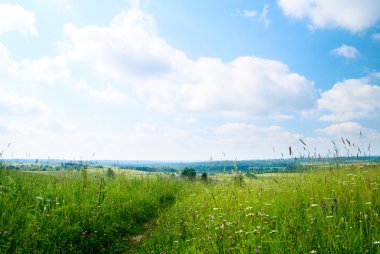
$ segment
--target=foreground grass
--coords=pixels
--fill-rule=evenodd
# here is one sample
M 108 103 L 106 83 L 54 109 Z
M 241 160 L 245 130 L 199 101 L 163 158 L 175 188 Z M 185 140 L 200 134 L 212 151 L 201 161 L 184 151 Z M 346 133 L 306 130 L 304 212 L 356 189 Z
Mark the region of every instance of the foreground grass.
M 44 173 L 21 172 L 0 170 L 0 253 L 110 253 L 126 251 L 131 245 L 131 236 L 140 233 L 144 228 L 144 224 L 150 220 L 175 201 L 175 196 L 180 188 L 179 182 L 157 177 L 139 177 L 135 175 L 126 176 L 118 175 L 114 180 L 106 176 L 105 172 L 61 172 L 48 174 Z
M 214 176 L 212 182 L 194 182 L 155 175 L 143 176 L 123 170 L 114 179 L 104 171 L 61 172 L 37 173 L 0 170 L 0 253 L 182 253 L 380 253 L 380 164 L 366 165 L 355 164 L 350 166 L 330 166 L 300 173 L 258 175 L 258 179 L 239 178 L 226 174 Z M 142 236 L 142 241 L 133 241 L 132 236 Z
M 146 237 L 137 252 L 142 253 L 303 253 L 380 253 L 380 165 L 362 166 L 358 165 L 312 170 L 305 173 L 263 175 L 254 181 L 245 179 L 244 186 L 226 180 L 225 176 L 216 184 L 193 183 L 183 192 L 178 202 L 158 219 L 154 228 Z

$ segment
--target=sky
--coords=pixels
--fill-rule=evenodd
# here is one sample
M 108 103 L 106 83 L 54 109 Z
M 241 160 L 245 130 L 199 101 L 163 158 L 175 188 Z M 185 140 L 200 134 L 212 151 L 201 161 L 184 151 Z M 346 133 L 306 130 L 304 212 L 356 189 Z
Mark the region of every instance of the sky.
M 308 155 L 332 156 L 335 143 L 341 155 L 362 153 L 380 155 L 380 0 L 211 0 L 205 1 L 191 0 L 115 0 L 111 1 L 89 0 L 17 0 L 0 2 L 0 158 L 51 158 L 73 160 L 173 160 L 177 161 L 204 160 L 290 158 L 288 146 L 292 146 L 293 156 Z

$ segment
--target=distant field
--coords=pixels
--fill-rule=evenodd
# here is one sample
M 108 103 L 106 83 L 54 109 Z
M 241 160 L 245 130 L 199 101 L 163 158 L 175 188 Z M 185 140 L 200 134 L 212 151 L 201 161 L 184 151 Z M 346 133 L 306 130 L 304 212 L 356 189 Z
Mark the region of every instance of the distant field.
M 240 173 L 211 175 L 207 181 L 188 181 L 172 174 L 159 173 L 149 174 L 136 171 L 88 169 L 78 171 L 26 172 L 0 170 L 0 253 L 194 253 L 380 253 L 380 163 L 356 163 L 340 166 L 335 164 L 311 169 L 301 173 L 262 174 L 251 177 Z

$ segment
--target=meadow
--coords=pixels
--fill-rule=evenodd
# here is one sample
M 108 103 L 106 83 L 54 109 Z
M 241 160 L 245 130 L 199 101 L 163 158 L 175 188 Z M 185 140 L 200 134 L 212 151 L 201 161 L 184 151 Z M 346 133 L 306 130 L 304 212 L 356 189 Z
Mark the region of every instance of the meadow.
M 343 165 L 331 164 L 320 166 L 316 165 L 303 172 L 268 174 L 259 174 L 254 177 L 248 177 L 238 172 L 210 175 L 207 181 L 184 179 L 173 174 L 149 174 L 136 171 L 87 169 L 79 171 L 23 172 L 12 170 L 0 170 L 0 253 L 280 253 L 380 253 L 380 163 L 352 163 Z

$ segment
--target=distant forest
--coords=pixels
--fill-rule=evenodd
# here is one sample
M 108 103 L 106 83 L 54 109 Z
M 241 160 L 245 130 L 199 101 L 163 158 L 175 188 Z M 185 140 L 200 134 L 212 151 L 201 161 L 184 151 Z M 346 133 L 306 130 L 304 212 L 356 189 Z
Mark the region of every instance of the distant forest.
M 372 156 L 370 157 L 346 157 L 323 159 L 286 159 L 264 160 L 255 160 L 233 161 L 229 160 L 221 161 L 191 162 L 167 162 L 133 161 L 111 161 L 107 160 L 95 161 L 75 161 L 53 160 L 23 160 L 19 159 L 11 160 L 0 160 L 3 168 L 18 170 L 37 171 L 60 170 L 81 170 L 85 168 L 102 168 L 113 167 L 123 169 L 127 169 L 151 172 L 169 172 L 174 173 L 182 171 L 186 167 L 195 169 L 199 173 L 205 172 L 209 173 L 230 172 L 236 171 L 247 172 L 251 172 L 255 174 L 266 173 L 289 172 L 297 171 L 309 168 L 317 164 L 321 165 L 335 163 L 339 163 L 343 164 L 355 162 L 380 162 L 380 156 Z

